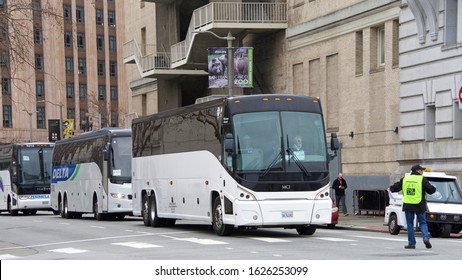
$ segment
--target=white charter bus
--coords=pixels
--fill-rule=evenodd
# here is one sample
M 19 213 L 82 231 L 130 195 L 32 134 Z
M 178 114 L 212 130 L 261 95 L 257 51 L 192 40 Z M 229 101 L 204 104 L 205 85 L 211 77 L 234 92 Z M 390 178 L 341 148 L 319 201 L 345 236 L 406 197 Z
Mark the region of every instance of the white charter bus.
M 0 211 L 7 211 L 13 216 L 17 216 L 20 210 L 25 214 L 36 214 L 37 210 L 51 210 L 50 199 L 50 182 L 51 160 L 54 143 L 17 143 L 15 144 L 0 144 Z
M 217 235 L 230 235 L 235 228 L 248 228 L 271 227 L 295 228 L 300 235 L 313 235 L 318 225 L 331 223 L 332 200 L 329 196 L 329 184 L 328 157 L 323 117 L 319 98 L 284 95 L 251 95 L 220 99 L 163 112 L 133 120 L 132 127 L 133 151 L 132 169 L 133 201 L 133 214 L 142 216 L 145 226 L 173 226 L 177 219 L 194 220 L 212 224 Z M 338 139 L 332 134 L 331 149 L 338 149 Z M 294 141 L 297 137 L 302 139 L 302 147 L 296 150 Z
M 118 128 L 104 128 L 99 130 L 84 133 L 77 137 L 57 141 L 53 152 L 52 163 L 51 196 L 51 205 L 54 210 L 59 212 L 63 218 L 79 218 L 85 213 L 94 213 L 95 219 L 113 218 L 122 219 L 127 215 L 132 214 L 131 177 L 131 130 Z

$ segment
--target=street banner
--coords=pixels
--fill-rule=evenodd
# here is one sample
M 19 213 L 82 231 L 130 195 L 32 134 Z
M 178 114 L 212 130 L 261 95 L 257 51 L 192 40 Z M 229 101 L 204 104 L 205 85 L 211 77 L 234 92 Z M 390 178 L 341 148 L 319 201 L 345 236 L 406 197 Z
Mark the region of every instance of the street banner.
M 253 48 L 246 47 L 234 48 L 234 84 L 236 87 L 249 88 L 253 88 Z
M 66 139 L 74 137 L 74 119 L 63 119 L 63 124 L 62 122 L 63 130 L 63 138 Z
M 208 66 L 209 88 L 223 88 L 228 87 L 228 54 L 227 56 L 228 48 L 219 47 L 217 48 L 208 48 Z M 235 87 L 249 88 L 253 87 L 253 48 L 242 47 L 240 48 L 233 48 L 234 66 L 234 79 L 233 83 Z

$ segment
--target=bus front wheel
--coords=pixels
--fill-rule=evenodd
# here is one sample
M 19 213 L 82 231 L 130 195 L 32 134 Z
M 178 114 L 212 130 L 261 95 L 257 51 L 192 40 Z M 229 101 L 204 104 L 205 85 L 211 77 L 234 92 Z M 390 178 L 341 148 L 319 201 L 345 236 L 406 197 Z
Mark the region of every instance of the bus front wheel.
M 93 208 L 94 218 L 99 221 L 103 220 L 103 215 L 100 211 L 99 213 L 98 200 L 96 196 L 96 194 L 93 200 Z
M 67 196 L 65 196 L 63 200 L 63 206 L 62 217 L 68 219 L 72 218 L 72 217 L 69 211 L 68 204 Z
M 10 199 L 9 198 L 8 205 L 8 212 L 9 212 L 11 216 L 17 216 L 19 212 L 18 210 L 13 210 L 12 204 L 12 200 Z
M 225 224 L 223 220 L 224 212 L 223 206 L 222 206 L 220 197 L 218 195 L 215 199 L 213 206 L 213 218 L 212 222 L 213 228 L 217 235 L 222 236 L 224 236 L 231 235 L 234 229 L 234 226 Z
M 156 204 L 156 198 L 154 194 L 152 194 L 149 200 L 149 207 L 148 216 L 149 222 L 152 227 L 160 227 L 164 225 L 164 220 L 158 217 L 157 213 Z

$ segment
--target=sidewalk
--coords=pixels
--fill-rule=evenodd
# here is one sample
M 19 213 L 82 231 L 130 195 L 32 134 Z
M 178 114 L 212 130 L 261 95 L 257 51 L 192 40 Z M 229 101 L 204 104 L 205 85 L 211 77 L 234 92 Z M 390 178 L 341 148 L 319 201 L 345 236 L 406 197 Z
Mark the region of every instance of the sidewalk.
M 384 216 L 374 215 L 357 215 L 351 214 L 345 217 L 343 214 L 340 214 L 338 223 L 334 228 L 343 229 L 364 230 L 369 231 L 388 232 L 388 226 L 383 225 L 384 221 Z

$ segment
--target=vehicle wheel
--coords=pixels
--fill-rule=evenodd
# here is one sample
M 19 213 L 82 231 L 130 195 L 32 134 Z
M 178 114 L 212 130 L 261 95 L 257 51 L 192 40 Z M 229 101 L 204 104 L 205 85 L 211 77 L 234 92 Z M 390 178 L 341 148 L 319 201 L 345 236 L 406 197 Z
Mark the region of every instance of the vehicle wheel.
M 218 195 L 215 199 L 213 206 L 213 218 L 212 222 L 213 228 L 216 234 L 220 236 L 226 236 L 231 235 L 234 229 L 234 225 L 230 225 L 224 224 L 223 218 L 224 214 L 223 207 L 221 203 L 221 199 Z
M 59 209 L 58 211 L 56 210 L 51 211 L 53 212 L 53 215 L 59 215 L 60 213 Z
M 430 235 L 435 238 L 440 237 L 441 233 L 439 227 L 435 227 L 437 228 L 430 230 Z
M 62 217 L 68 219 L 72 218 L 72 216 L 69 211 L 68 206 L 68 202 L 67 197 L 64 197 L 63 202 L 63 206 Z
M 63 199 L 60 198 L 58 202 L 58 207 L 60 214 L 62 218 L 65 218 L 65 216 L 63 204 Z
M 94 195 L 93 204 L 93 208 L 94 218 L 99 221 L 103 220 L 104 217 L 102 213 L 99 212 L 98 201 L 97 197 L 95 196 Z
M 28 215 L 36 215 L 37 211 L 38 210 L 28 210 Z
M 398 235 L 401 229 L 399 225 L 398 226 L 397 216 L 393 214 L 393 215 L 390 216 L 388 224 L 388 230 L 391 235 Z
M 441 237 L 446 238 L 450 237 L 450 234 L 452 229 L 452 225 L 450 224 L 443 224 L 441 227 Z
M 82 217 L 83 213 L 79 212 L 74 212 L 72 215 L 73 218 L 80 219 Z
M 300 226 L 296 228 L 297 231 L 299 235 L 313 235 L 315 232 L 317 228 L 317 226 L 315 225 L 303 225 L 305 226 Z
M 125 214 L 116 214 L 115 217 L 116 220 L 124 220 L 125 216 Z
M 143 220 L 143 222 L 145 226 L 150 226 L 151 224 L 151 220 L 149 215 L 150 213 L 150 205 L 148 197 L 145 193 L 142 198 L 142 203 L 141 208 L 142 206 L 141 213 Z
M 19 212 L 18 210 L 13 210 L 12 207 L 13 209 L 12 205 L 12 201 L 11 198 L 8 202 L 8 212 L 9 212 L 11 216 L 17 216 Z
M 157 216 L 156 202 L 156 198 L 154 193 L 150 196 L 149 203 L 149 210 L 148 214 L 150 222 L 150 225 L 153 227 L 160 227 L 164 225 L 165 223 L 165 221 Z

